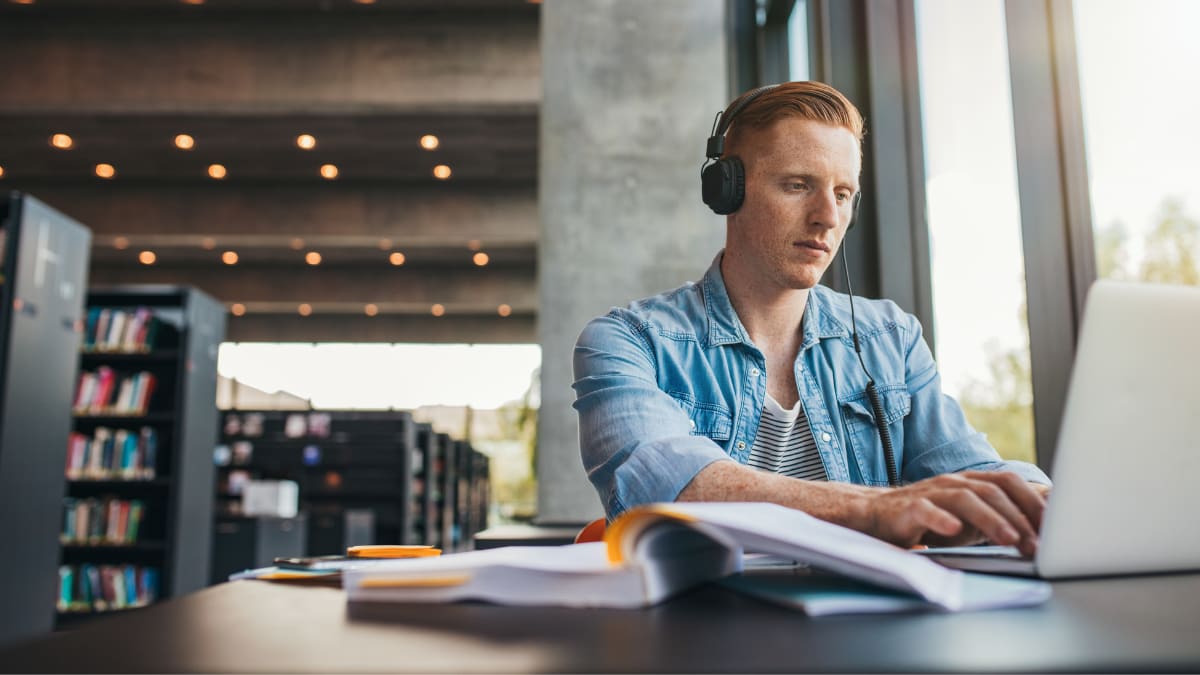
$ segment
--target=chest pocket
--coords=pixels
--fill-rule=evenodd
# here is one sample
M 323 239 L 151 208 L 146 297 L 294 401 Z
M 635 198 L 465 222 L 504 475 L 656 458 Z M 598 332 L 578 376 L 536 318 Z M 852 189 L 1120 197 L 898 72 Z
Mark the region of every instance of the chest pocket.
M 726 441 L 730 439 L 732 428 L 732 415 L 727 409 L 718 404 L 695 401 L 690 395 L 681 393 L 669 392 L 672 397 L 689 417 L 692 435 L 705 436 L 715 441 Z
M 850 448 L 864 481 L 870 485 L 888 485 L 887 473 L 882 444 L 875 423 L 873 410 L 867 394 L 863 391 L 840 400 L 839 402 Z M 911 411 L 911 398 L 904 385 L 892 385 L 879 388 L 879 395 L 884 414 L 884 420 L 890 432 L 897 467 L 903 467 L 903 420 Z

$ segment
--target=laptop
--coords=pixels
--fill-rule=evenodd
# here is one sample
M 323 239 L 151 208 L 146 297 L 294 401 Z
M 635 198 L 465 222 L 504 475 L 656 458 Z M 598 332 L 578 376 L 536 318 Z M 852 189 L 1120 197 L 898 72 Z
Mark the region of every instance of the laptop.
M 1054 485 L 1043 519 L 1039 547 L 1033 560 L 1022 559 L 1014 547 L 986 546 L 931 549 L 922 553 L 947 566 L 974 571 L 1052 578 L 1121 575 L 1200 569 L 1200 288 L 1101 281 L 1090 287 L 1053 464 Z

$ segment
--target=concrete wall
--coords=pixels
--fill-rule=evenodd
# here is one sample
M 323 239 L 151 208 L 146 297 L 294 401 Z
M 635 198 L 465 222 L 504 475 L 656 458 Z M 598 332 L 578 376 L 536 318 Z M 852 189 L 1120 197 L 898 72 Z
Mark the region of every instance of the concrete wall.
M 582 469 L 573 401 L 571 356 L 575 341 L 585 322 L 610 308 L 699 278 L 724 240 L 724 223 L 700 202 L 699 169 L 714 116 L 728 101 L 724 0 L 545 0 L 542 17 L 543 100 L 540 137 L 539 341 L 543 350 L 538 458 L 539 522 L 582 522 L 603 515 L 599 500 Z

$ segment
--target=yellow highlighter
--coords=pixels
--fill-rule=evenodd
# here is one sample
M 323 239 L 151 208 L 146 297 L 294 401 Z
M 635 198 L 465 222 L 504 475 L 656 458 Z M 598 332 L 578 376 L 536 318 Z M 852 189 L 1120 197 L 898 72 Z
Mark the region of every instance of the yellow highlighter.
M 353 558 L 393 558 L 397 559 L 410 558 L 432 557 L 441 555 L 441 549 L 425 545 L 360 545 L 347 548 L 347 556 Z

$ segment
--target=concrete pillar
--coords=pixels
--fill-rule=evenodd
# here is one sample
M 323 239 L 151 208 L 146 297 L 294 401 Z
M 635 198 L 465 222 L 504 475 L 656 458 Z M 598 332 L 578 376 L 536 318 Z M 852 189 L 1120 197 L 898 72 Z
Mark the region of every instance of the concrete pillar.
M 583 522 L 602 515 L 599 499 L 584 473 L 579 454 L 571 360 L 574 343 L 585 322 L 613 307 L 699 278 L 724 240 L 724 222 L 700 202 L 699 170 L 713 119 L 729 100 L 726 58 L 725 0 L 545 0 L 542 11 L 543 94 L 540 147 L 539 341 L 543 350 L 538 456 L 539 523 Z

